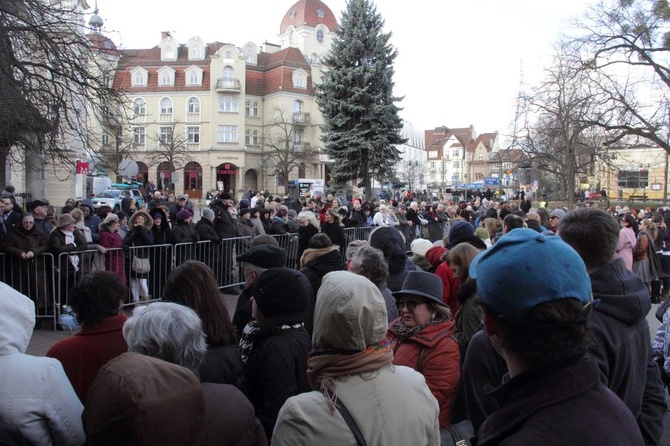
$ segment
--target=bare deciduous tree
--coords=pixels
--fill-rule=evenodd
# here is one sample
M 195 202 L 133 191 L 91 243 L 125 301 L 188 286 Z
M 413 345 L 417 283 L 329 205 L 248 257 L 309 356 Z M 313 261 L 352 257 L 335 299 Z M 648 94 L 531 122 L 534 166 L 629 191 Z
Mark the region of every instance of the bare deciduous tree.
M 53 166 L 73 166 L 73 147 L 89 147 L 88 126 L 91 114 L 102 118 L 104 110 L 121 110 L 120 92 L 112 90 L 109 76 L 104 75 L 109 69 L 109 54 L 116 49 L 98 34 L 92 39 L 87 36 L 83 13 L 77 9 L 79 2 L 66 2 L 35 0 L 0 0 L 0 104 L 0 164 L 4 165 L 13 153 L 20 153 L 29 168 L 41 168 L 45 164 Z M 0 183 L 4 184 L 4 169 L 0 169 Z
M 302 167 L 307 163 L 312 161 L 317 149 L 304 139 L 303 129 L 294 122 L 293 116 L 280 107 L 273 110 L 274 117 L 268 125 L 263 141 L 262 168 L 269 174 L 268 168 L 274 170 L 274 174 L 283 178 L 283 186 L 288 179 L 291 172 Z

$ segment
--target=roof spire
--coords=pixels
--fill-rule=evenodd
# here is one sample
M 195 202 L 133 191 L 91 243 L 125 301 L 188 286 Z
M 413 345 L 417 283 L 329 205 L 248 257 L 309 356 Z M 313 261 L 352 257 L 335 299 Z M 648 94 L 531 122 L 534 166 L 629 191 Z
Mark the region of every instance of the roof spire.
M 98 15 L 99 9 L 98 10 L 97 0 L 95 0 L 95 5 L 94 12 L 89 21 L 89 24 L 95 33 L 100 33 L 104 23 L 103 19 Z

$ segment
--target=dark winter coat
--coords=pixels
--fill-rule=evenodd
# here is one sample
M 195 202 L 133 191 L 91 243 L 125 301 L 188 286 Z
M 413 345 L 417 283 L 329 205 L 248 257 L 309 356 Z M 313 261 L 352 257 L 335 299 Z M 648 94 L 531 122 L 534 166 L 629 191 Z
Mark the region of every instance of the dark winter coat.
M 96 214 L 91 200 L 87 199 L 84 199 L 80 202 L 79 207 L 86 206 L 90 208 L 90 212 L 84 219 L 84 225 L 91 230 L 91 234 L 92 240 L 95 244 L 99 243 L 99 226 L 102 221 Z
M 213 210 L 215 214 L 214 227 L 218 235 L 223 239 L 235 237 L 235 222 L 226 205 L 219 199 L 215 199 L 210 204 L 211 209 Z
M 464 358 L 468 344 L 473 335 L 481 328 L 483 315 L 481 310 L 474 298 L 477 292 L 476 283 L 474 280 L 469 280 L 459 285 L 456 295 L 459 302 L 459 308 L 455 315 L 455 325 L 456 329 L 454 335 L 460 348 L 461 358 Z
M 593 341 L 588 353 L 595 358 L 600 371 L 606 379 L 607 386 L 618 395 L 634 415 L 647 444 L 660 444 L 663 433 L 663 421 L 666 408 L 665 394 L 657 366 L 653 360 L 652 355 L 649 326 L 646 317 L 651 307 L 649 292 L 644 284 L 636 274 L 626 269 L 622 259 L 617 259 L 606 266 L 590 274 L 594 298 L 600 301 L 595 307 L 589 318 L 589 326 Z
M 313 236 L 319 232 L 318 228 L 311 224 L 304 226 L 300 226 L 298 233 L 298 239 L 297 258 L 300 259 L 305 250 L 308 248 L 309 242 Z
M 271 222 L 269 234 L 278 235 L 282 235 L 288 233 L 286 222 L 283 218 L 275 216 Z
M 159 212 L 163 215 L 160 226 L 152 225 L 151 230 L 155 245 L 171 244 L 170 240 L 172 236 L 171 233 L 170 223 L 169 223 L 166 212 L 161 208 L 154 208 L 149 211 L 149 213 L 152 217 L 155 213 L 155 212 Z
M 244 373 L 244 368 L 237 343 L 234 343 L 215 347 L 208 348 L 203 361 L 198 369 L 201 382 L 206 382 L 233 385 L 246 394 L 247 392 L 246 379 Z
M 308 278 L 312 288 L 314 296 L 316 296 L 322 280 L 327 273 L 334 271 L 342 271 L 346 270 L 346 265 L 343 261 L 337 246 L 334 245 L 328 248 L 318 249 L 307 249 L 301 258 L 301 265 L 303 266 L 300 271 Z
M 199 237 L 196 231 L 195 225 L 184 221 L 178 221 L 173 225 L 172 232 L 172 240 L 174 244 L 185 243 L 194 243 L 199 241 Z
M 331 239 L 332 243 L 339 246 L 342 253 L 345 248 L 346 250 L 347 242 L 346 235 L 342 226 L 338 223 L 325 223 L 321 225 L 321 232 L 327 235 Z
M 593 360 L 582 360 L 578 362 L 553 364 L 542 368 L 521 373 L 494 390 L 491 395 L 500 403 L 500 409 L 489 416 L 480 428 L 477 446 L 504 445 L 565 445 L 572 444 L 625 446 L 644 445 L 643 440 L 634 418 L 620 399 L 600 381 L 598 370 Z
M 250 237 L 247 239 L 239 240 L 238 242 L 241 249 L 240 252 L 244 252 L 251 246 L 251 242 L 254 237 L 258 235 L 254 223 L 249 219 L 240 217 L 236 225 L 236 237 Z
M 67 264 L 69 263 L 68 256 L 59 256 L 63 253 L 72 253 L 80 251 L 84 251 L 88 249 L 87 243 L 79 231 L 74 231 L 73 233 L 75 241 L 74 243 L 65 243 L 65 234 L 59 229 L 55 229 L 50 235 L 47 243 L 49 252 L 51 252 L 54 256 L 54 260 L 59 266 L 61 274 L 65 274 L 67 271 L 74 272 L 72 265 Z M 82 266 L 80 260 L 80 267 Z
M 138 211 L 131 216 L 129 220 L 129 230 L 123 240 L 123 247 L 147 247 L 154 244 L 153 235 L 150 228 L 153 226 L 153 220 L 146 211 Z M 150 258 L 151 253 L 149 249 L 132 249 L 131 260 L 134 255 L 141 258 Z M 130 274 L 132 278 L 148 278 L 148 273 L 141 274 L 134 271 L 131 269 Z M 135 222 L 138 216 L 143 215 L 145 219 L 145 224 L 142 226 L 136 226 Z
M 307 357 L 311 347 L 311 341 L 307 332 L 304 328 L 283 330 L 278 333 L 265 336 L 255 340 L 245 368 L 250 400 L 254 406 L 257 416 L 265 430 L 267 437 L 271 437 L 279 411 L 288 398 L 311 390 L 307 380 Z

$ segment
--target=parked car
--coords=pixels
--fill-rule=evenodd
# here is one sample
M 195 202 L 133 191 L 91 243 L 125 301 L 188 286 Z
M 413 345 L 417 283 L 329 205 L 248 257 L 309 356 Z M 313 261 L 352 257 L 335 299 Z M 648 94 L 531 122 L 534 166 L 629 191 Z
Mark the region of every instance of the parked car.
M 140 189 L 108 189 L 99 193 L 96 197 L 92 198 L 93 205 L 96 210 L 105 205 L 110 206 L 115 213 L 121 210 L 121 205 L 123 198 L 128 197 L 134 198 L 137 208 L 141 207 L 143 203 L 143 197 Z

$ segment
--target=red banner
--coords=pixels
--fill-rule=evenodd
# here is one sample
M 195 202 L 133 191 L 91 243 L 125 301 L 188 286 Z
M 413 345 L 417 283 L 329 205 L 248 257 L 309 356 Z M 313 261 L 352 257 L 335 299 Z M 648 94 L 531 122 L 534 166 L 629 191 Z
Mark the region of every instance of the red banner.
M 89 173 L 89 163 L 87 162 L 77 161 L 76 164 L 76 174 L 83 174 L 85 175 Z

